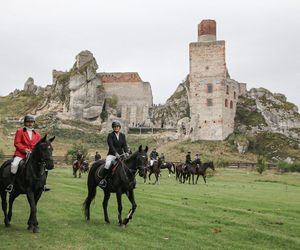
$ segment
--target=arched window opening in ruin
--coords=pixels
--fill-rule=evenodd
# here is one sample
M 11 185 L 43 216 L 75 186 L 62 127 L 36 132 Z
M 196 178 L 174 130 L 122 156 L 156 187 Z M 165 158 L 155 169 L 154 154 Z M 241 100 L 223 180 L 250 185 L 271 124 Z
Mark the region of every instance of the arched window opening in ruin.
M 205 123 L 207 123 L 206 119 L 204 122 Z
M 225 99 L 225 107 L 228 107 L 228 101 L 229 100 Z
M 236 92 L 234 90 L 234 99 L 236 99 Z
M 211 84 L 207 84 L 207 93 L 212 93 L 213 91 L 213 85 Z
M 206 66 L 205 69 L 208 70 L 209 70 L 209 66 Z
M 230 101 L 230 106 L 231 110 L 233 107 L 233 103 L 234 102 Z
M 229 94 L 229 86 L 227 84 L 226 89 L 226 94 Z
M 213 102 L 212 99 L 207 99 L 207 106 L 213 106 Z

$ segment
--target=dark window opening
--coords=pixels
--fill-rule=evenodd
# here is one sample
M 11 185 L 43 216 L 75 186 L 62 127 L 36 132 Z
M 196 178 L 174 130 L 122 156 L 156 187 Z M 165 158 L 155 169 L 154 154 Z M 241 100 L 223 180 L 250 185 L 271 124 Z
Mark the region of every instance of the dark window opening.
M 229 100 L 225 99 L 225 107 L 228 107 L 228 101 Z
M 229 94 L 229 86 L 227 84 L 226 89 L 226 94 Z
M 211 99 L 207 99 L 207 106 L 213 106 L 213 100 Z
M 213 85 L 211 84 L 207 84 L 207 93 L 212 93 L 213 91 Z
M 233 107 L 233 103 L 234 102 L 230 101 L 230 106 L 231 110 Z

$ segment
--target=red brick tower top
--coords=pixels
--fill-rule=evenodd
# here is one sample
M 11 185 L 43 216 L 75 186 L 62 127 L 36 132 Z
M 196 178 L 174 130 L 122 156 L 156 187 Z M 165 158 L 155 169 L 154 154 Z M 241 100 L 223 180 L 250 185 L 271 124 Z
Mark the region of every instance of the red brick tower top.
M 215 20 L 211 20 L 207 19 L 209 20 L 202 20 L 200 24 L 198 24 L 198 42 L 211 42 L 216 41 L 216 22 Z

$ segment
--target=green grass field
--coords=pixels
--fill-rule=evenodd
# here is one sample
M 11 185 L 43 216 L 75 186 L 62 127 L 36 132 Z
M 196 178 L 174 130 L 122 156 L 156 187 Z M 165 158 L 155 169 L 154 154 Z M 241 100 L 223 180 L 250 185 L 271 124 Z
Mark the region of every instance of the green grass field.
M 198 185 L 177 184 L 174 177 L 168 178 L 164 171 L 159 185 L 144 184 L 139 176 L 136 192 L 137 209 L 133 219 L 126 228 L 117 226 L 117 210 L 115 194 L 110 198 L 109 211 L 111 224 L 107 225 L 103 221 L 102 202 L 102 190 L 98 190 L 95 202 L 91 205 L 91 221 L 87 223 L 84 219 L 81 206 L 86 196 L 86 175 L 81 179 L 74 179 L 69 168 L 57 168 L 49 173 L 48 183 L 52 191 L 44 193 L 38 205 L 38 216 L 41 232 L 34 234 L 26 230 L 29 207 L 25 196 L 20 196 L 15 203 L 12 224 L 11 228 L 4 228 L 3 217 L 1 212 L 0 242 L 0 249 L 300 249 L 300 174 L 279 174 L 269 171 L 261 175 L 254 171 L 230 169 L 217 169 L 213 176 L 208 178 L 208 185 L 203 184 L 203 179 L 199 179 Z M 123 201 L 123 215 L 126 216 L 130 206 L 125 195 Z

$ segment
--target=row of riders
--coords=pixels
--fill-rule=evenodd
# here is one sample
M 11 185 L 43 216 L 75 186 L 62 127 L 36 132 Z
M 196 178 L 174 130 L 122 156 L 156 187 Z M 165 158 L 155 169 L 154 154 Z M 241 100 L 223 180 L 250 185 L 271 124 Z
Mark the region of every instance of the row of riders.
M 35 120 L 33 116 L 26 115 L 24 118 L 24 127 L 17 130 L 15 137 L 14 143 L 16 150 L 13 159 L 3 163 L 0 169 L 0 191 L 2 202 L 2 208 L 4 215 L 4 223 L 9 228 L 12 215 L 12 208 L 14 200 L 21 194 L 26 194 L 31 209 L 28 221 L 28 230 L 35 232 L 39 232 L 37 217 L 37 204 L 43 192 L 49 190 L 46 186 L 47 171 L 53 169 L 54 165 L 52 154 L 53 149 L 51 144 L 56 137 L 47 139 L 47 134 L 41 139 L 40 135 L 33 127 Z M 148 160 L 147 154 L 148 150 L 147 145 L 143 150 L 142 144 L 136 152 L 131 153 L 127 145 L 125 134 L 121 132 L 121 124 L 117 121 L 113 121 L 112 126 L 113 132 L 109 133 L 107 139 L 108 148 L 108 153 L 105 160 L 101 160 L 101 156 L 97 155 L 88 175 L 88 195 L 83 205 L 86 219 L 90 220 L 90 205 L 96 194 L 96 190 L 98 186 L 104 191 L 103 208 L 105 221 L 109 223 L 107 208 L 109 198 L 111 193 L 116 193 L 118 205 L 118 219 L 119 225 L 126 225 L 132 217 L 137 207 L 134 195 L 134 190 L 136 182 L 135 177 L 137 173 L 140 177 L 144 177 L 147 170 Z M 122 220 L 122 194 L 126 194 L 131 204 L 131 208 L 126 218 Z M 152 163 L 149 169 L 154 169 L 158 162 L 153 159 L 159 156 L 155 149 L 151 154 Z M 77 153 L 77 161 L 84 160 L 80 152 Z M 9 208 L 7 213 L 7 192 L 10 193 L 9 202 Z M 167 164 L 163 163 L 161 167 Z

